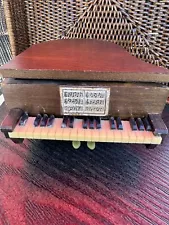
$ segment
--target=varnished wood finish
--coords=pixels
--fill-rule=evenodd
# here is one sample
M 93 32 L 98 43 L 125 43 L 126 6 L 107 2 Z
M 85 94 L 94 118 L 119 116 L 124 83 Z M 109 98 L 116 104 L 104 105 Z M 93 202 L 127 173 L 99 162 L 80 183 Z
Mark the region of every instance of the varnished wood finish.
M 22 109 L 18 108 L 12 108 L 6 116 L 3 121 L 0 125 L 0 130 L 3 132 L 12 132 L 21 116 L 23 113 Z
M 18 122 L 20 118 L 23 113 L 22 109 L 16 108 L 14 108 L 9 111 L 9 113 L 6 109 L 6 116 L 4 113 L 4 117 L 5 116 L 3 120 L 0 124 L 0 132 L 1 130 L 4 134 L 6 138 L 9 138 L 9 136 L 8 132 L 12 132 Z M 3 106 L 4 104 L 1 107 L 5 108 Z
M 90 82 L 80 83 L 82 82 L 74 83 L 70 81 L 68 85 L 67 82 L 41 81 L 32 81 L 28 80 L 22 81 L 17 81 L 10 79 L 3 87 L 4 94 L 6 103 L 9 109 L 12 108 L 17 107 L 27 111 L 33 116 L 37 115 L 39 113 L 46 113 L 50 114 L 61 115 L 60 95 L 59 90 L 59 85 L 78 86 L 91 87 L 93 86 L 110 87 L 110 96 L 109 115 L 118 116 L 122 118 L 128 118 L 132 116 L 132 115 L 136 117 L 144 116 L 149 113 L 162 113 L 167 97 L 169 94 L 169 88 L 164 87 L 161 85 L 149 84 L 129 83 L 99 82 Z
M 117 81 L 133 81 L 156 82 L 169 82 L 169 70 L 149 64 L 142 61 L 131 55 L 121 47 L 110 42 L 91 40 L 56 40 L 35 45 L 23 52 L 1 68 L 1 72 L 4 77 L 26 78 L 37 79 L 44 79 L 87 80 L 94 80 Z

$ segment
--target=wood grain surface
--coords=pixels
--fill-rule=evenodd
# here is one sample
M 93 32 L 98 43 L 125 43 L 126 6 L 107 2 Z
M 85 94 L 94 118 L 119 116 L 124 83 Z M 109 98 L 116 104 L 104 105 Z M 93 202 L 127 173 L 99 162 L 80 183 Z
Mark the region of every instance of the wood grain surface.
M 109 42 L 94 40 L 77 39 L 75 40 L 56 40 L 42 43 L 32 46 L 5 65 L 0 70 L 4 77 L 26 78 L 37 79 L 45 79 L 86 80 L 106 80 L 127 81 L 162 82 L 169 82 L 169 70 L 147 63 L 133 56 L 121 47 L 113 43 Z
M 55 114 L 53 115 L 59 116 L 63 114 L 61 104 L 60 92 L 59 88 L 64 86 L 69 87 L 106 87 L 110 88 L 110 99 L 108 116 L 119 116 L 124 119 L 128 119 L 132 116 L 136 117 L 140 117 L 144 116 L 148 114 L 158 113 L 162 113 L 165 103 L 169 94 L 169 88 L 165 86 L 161 85 L 153 84 L 131 83 L 99 82 L 70 82 L 68 83 L 63 81 L 58 82 L 54 81 L 35 81 L 25 80 L 17 81 L 10 79 L 3 87 L 3 91 L 6 103 L 9 109 L 16 108 L 20 108 L 27 112 L 31 115 L 34 116 L 40 113 Z
M 0 224 L 21 225 L 78 225 L 111 225 L 115 224 L 120 225 L 134 225 L 138 224 L 149 225 L 169 225 L 169 137 L 167 136 L 163 144 L 155 149 L 151 150 L 146 149 L 143 145 L 136 145 L 110 144 L 98 143 L 94 151 L 87 150 L 85 142 L 78 151 L 73 149 L 70 142 L 48 141 L 37 141 L 25 140 L 23 144 L 17 145 L 6 139 L 0 133 Z M 169 128 L 169 106 L 163 115 L 164 120 Z M 0 111 L 0 120 L 2 120 L 3 109 L 1 106 Z

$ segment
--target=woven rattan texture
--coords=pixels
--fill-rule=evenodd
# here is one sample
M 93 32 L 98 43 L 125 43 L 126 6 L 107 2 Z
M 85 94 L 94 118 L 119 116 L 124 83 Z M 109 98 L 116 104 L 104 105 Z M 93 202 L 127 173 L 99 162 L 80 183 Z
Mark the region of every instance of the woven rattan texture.
M 4 10 L 2 0 L 0 0 L 0 35 L 6 34 L 6 25 L 5 21 Z
M 4 0 L 7 23 L 13 55 L 18 54 L 29 46 L 36 43 L 53 39 L 68 38 L 90 38 L 108 40 L 121 45 L 134 55 L 146 61 L 158 65 L 169 67 L 169 0 L 138 0 L 134 1 L 126 0 L 66 0 L 13 0 Z
M 4 9 L 2 1 L 0 0 L 0 65 L 2 65 L 9 61 L 9 60 L 11 57 L 11 53 L 9 43 L 9 39 L 7 33 L 6 23 L 5 22 Z M 1 82 L 1 78 L 0 76 L 0 80 Z

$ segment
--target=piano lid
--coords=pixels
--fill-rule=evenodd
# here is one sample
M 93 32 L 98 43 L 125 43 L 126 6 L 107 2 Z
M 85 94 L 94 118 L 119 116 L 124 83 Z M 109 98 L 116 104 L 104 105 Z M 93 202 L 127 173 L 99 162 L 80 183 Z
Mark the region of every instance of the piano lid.
M 4 77 L 22 78 L 31 79 L 51 79 L 74 80 L 86 80 L 109 81 L 128 81 L 151 82 L 169 82 L 169 70 L 145 62 L 133 56 L 121 47 L 111 42 L 85 39 L 73 39 L 69 40 L 55 40 L 41 43 L 32 46 L 17 56 L 8 63 L 0 68 L 0 71 Z

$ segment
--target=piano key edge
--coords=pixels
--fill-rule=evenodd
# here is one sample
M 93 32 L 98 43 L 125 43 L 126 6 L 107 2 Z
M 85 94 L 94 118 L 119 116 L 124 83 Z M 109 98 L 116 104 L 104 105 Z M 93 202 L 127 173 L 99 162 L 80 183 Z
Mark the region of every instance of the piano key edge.
M 5 118 L 0 127 L 0 130 L 4 133 L 6 138 L 9 138 L 16 143 L 20 143 L 22 139 L 36 139 L 40 140 L 44 139 L 49 140 L 54 140 L 73 141 L 82 141 L 86 142 L 90 141 L 95 142 L 103 142 L 122 143 L 132 143 L 143 144 L 158 145 L 162 143 L 163 137 L 164 136 L 163 133 L 158 134 L 157 132 L 154 132 L 154 136 L 152 140 L 148 141 L 135 140 L 131 139 L 123 138 L 108 138 L 104 136 L 106 135 L 100 136 L 95 136 L 89 137 L 81 135 L 72 137 L 68 136 L 64 136 L 61 134 L 60 134 L 56 136 L 48 136 L 50 137 L 43 135 L 42 137 L 37 135 L 36 137 L 30 134 L 24 135 L 20 135 L 20 136 L 14 132 L 13 132 L 15 127 L 19 121 L 19 120 L 23 114 L 24 113 L 23 110 L 17 109 L 12 109 Z M 11 115 L 13 115 L 13 111 L 15 116 L 11 121 Z M 160 115 L 158 115 L 159 117 L 160 119 Z M 4 122 L 7 121 L 7 123 Z M 93 131 L 94 130 L 90 131 L 93 132 Z M 165 133 L 166 135 L 166 130 Z M 9 122 L 8 120 L 9 118 Z

